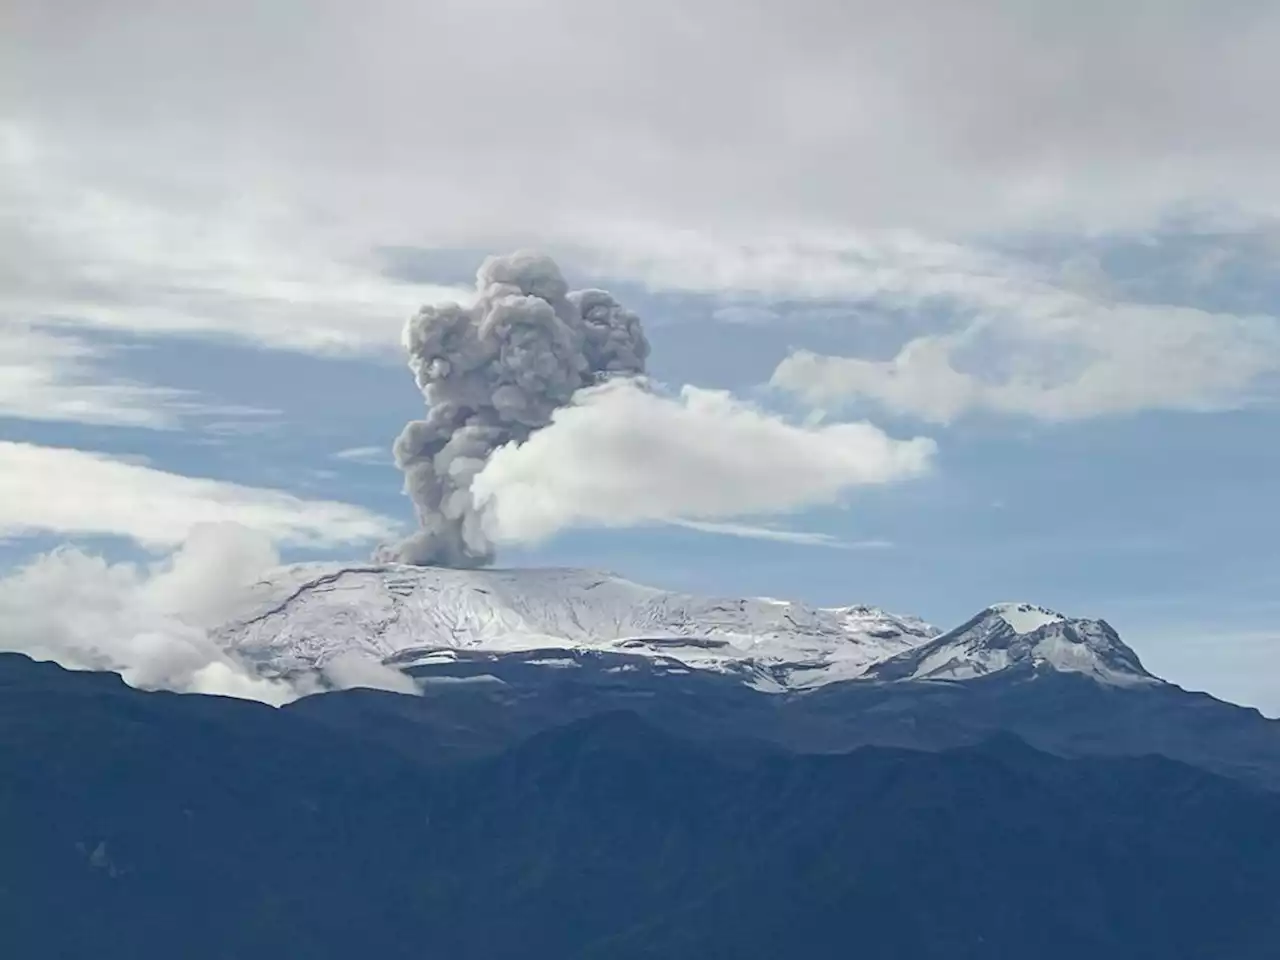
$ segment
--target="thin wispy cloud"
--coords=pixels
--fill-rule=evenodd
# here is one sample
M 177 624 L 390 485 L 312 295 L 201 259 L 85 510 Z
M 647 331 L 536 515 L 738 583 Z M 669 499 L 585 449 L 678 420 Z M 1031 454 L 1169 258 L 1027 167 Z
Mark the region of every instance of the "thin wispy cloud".
M 382 272 L 363 244 L 349 245 L 306 215 L 305 210 L 289 208 L 274 197 L 233 188 L 153 194 L 11 124 L 0 128 L 0 319 L 14 338 L 22 331 L 5 317 L 146 336 L 200 335 L 316 354 L 393 353 L 404 318 L 424 302 L 465 296 L 465 290 L 393 280 Z
M 381 446 L 359 446 L 340 450 L 331 455 L 334 459 L 371 466 L 390 466 L 393 462 L 389 449 Z
M 64 329 L 44 328 L 0 319 L 0 416 L 24 420 L 172 430 L 188 426 L 212 433 L 254 433 L 268 428 L 276 411 L 246 405 L 218 402 L 190 390 L 147 384 L 112 372 L 121 359 L 112 345 L 80 337 Z
M 0 416 L 43 421 L 68 421 L 100 425 L 134 426 L 161 429 L 177 427 L 184 412 L 191 412 L 198 406 L 190 392 L 153 386 L 114 376 L 101 367 L 107 352 L 83 339 L 0 320 Z
M 892 548 L 893 544 L 886 540 L 847 540 L 825 533 L 785 529 L 741 523 L 674 519 L 666 522 L 670 525 L 705 533 L 750 539 L 756 539 L 801 545 L 850 550 L 871 550 Z
M 51 534 L 63 536 L 106 536 L 126 538 L 155 549 L 181 544 L 194 526 L 204 523 L 235 523 L 284 544 L 314 547 L 368 544 L 394 535 L 398 524 L 367 509 L 342 502 L 303 499 L 287 492 L 162 471 L 121 457 L 79 450 L 0 441 L 0 536 Z

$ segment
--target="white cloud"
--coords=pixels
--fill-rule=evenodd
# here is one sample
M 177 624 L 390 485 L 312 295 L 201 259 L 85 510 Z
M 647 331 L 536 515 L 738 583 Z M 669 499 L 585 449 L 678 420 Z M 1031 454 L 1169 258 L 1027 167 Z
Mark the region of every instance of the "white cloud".
M 364 244 L 351 244 L 304 213 L 241 185 L 155 196 L 105 173 L 34 139 L 15 126 L 0 126 L 0 317 L 0 336 L 17 322 L 74 325 L 146 335 L 198 335 L 234 338 L 267 346 L 317 353 L 395 350 L 404 319 L 425 302 L 466 298 L 468 290 L 395 281 L 382 274 Z
M 1054 4 L 1027 0 L 975 0 L 962 4 L 904 0 L 889 8 L 878 0 L 715 0 L 602 5 L 596 0 L 425 4 L 402 0 L 286 7 L 265 18 L 250 0 L 173 4 L 115 3 L 109 16 L 87 6 L 13 0 L 0 50 L 9 77 L 8 111 L 57 131 L 104 166 L 135 169 L 133 180 L 221 179 L 251 192 L 274 189 L 325 212 L 418 226 L 420 242 L 466 244 L 477 236 L 569 220 L 610 220 L 646 211 L 667 222 L 748 223 L 775 231 L 806 222 L 906 226 L 947 234 L 1061 220 L 1113 224 L 1158 215 L 1189 202 L 1277 209 L 1280 135 L 1264 91 L 1280 86 L 1280 14 L 1272 4 L 1199 2 Z
M 22 0 L 0 42 L 0 55 L 16 80 L 0 142 L 0 288 L 11 315 L 155 334 L 222 336 L 310 352 L 391 349 L 404 318 L 425 300 L 456 299 L 465 292 L 388 280 L 372 252 L 381 245 L 506 248 L 530 242 L 576 252 L 578 264 L 674 288 L 869 300 L 908 310 L 941 298 L 969 319 L 976 313 L 994 361 L 975 382 L 964 355 L 975 338 L 966 324 L 914 346 L 893 365 L 822 367 L 827 396 L 851 392 L 938 420 L 972 409 L 1023 410 L 1049 418 L 1155 406 L 1194 407 L 1235 402 L 1267 373 L 1274 320 L 1189 315 L 1111 300 L 1080 261 L 1057 280 L 963 244 L 1009 231 L 1144 229 L 1190 213 L 1271 223 L 1280 213 L 1280 131 L 1261 92 L 1280 84 L 1280 12 L 1262 3 L 1224 15 L 1217 3 L 1115 4 L 1086 12 L 1079 5 L 982 0 L 966 3 L 801 0 L 798 6 L 745 0 L 600 6 L 597 2 L 422 4 L 393 0 L 237 17 L 238 4 L 113 5 L 112 17 Z M 102 416 L 160 418 L 151 388 L 106 383 L 31 404 L 52 411 L 84 407 L 84 390 L 105 390 Z M 1143 340 L 1156 344 L 1150 363 L 1132 364 Z M 1053 380 L 1063 362 L 1073 362 L 1075 382 Z M 424 37 L 450 36 L 423 57 Z M 930 370 L 947 382 L 921 385 Z
M 419 689 L 413 678 L 402 672 L 356 652 L 346 652 L 328 659 L 323 666 L 324 677 L 333 685 L 341 689 L 364 688 L 404 694 L 418 694 Z
M 797 426 L 724 393 L 685 386 L 677 399 L 660 395 L 627 380 L 617 380 L 579 392 L 573 404 L 554 413 L 552 423 L 522 444 L 499 448 L 476 478 L 472 488 L 479 503 L 486 505 L 495 540 L 511 542 L 532 542 L 575 524 L 614 527 L 678 520 L 710 521 L 785 512 L 837 501 L 855 487 L 907 479 L 925 473 L 931 464 L 935 444 L 924 437 L 899 442 L 867 423 L 837 423 Z
M 198 524 L 174 553 L 152 564 L 114 563 L 74 547 L 65 547 L 32 559 L 0 579 L 0 650 L 20 652 L 39 660 L 52 660 L 68 668 L 116 672 L 133 687 L 254 699 L 276 706 L 323 689 L 361 687 L 416 694 L 414 680 L 377 662 L 348 655 L 326 664 L 321 674 L 266 678 L 220 643 L 215 628 L 246 611 L 253 584 L 279 562 L 275 549 L 267 536 L 233 523 Z
M 234 522 L 269 535 L 275 541 L 297 545 L 327 546 L 368 542 L 393 537 L 397 526 L 389 519 L 357 506 L 331 501 L 301 499 L 285 492 L 169 473 L 99 453 L 0 441 L 0 537 L 48 532 L 63 535 L 97 535 L 127 537 L 152 548 L 182 543 L 193 526 L 204 523 Z
M 207 402 L 191 391 L 151 385 L 112 375 L 103 367 L 116 351 L 64 330 L 51 330 L 0 319 L 0 417 L 156 429 L 173 429 L 197 419 L 204 433 L 259 432 L 270 424 L 261 418 L 275 412 L 258 408 Z M 233 420 L 210 419 L 237 417 Z
M 163 428 L 175 426 L 178 419 L 175 409 L 191 405 L 184 392 L 111 378 L 95 368 L 102 352 L 75 336 L 53 334 L 26 326 L 0 321 L 0 415 L 24 419 Z
M 629 220 L 584 227 L 577 258 L 594 273 L 640 278 L 655 288 L 696 292 L 757 294 L 765 297 L 875 300 L 908 309 L 936 299 L 1016 297 L 1019 284 L 1033 278 L 1027 267 L 984 251 L 905 230 L 839 229 L 799 229 L 771 236 L 730 229 L 698 230 L 672 227 L 651 221 Z
M 1197 411 L 1241 407 L 1268 396 L 1280 371 L 1280 323 L 1271 317 L 1216 314 L 1191 308 L 1099 301 L 1028 282 L 1017 299 L 1006 301 L 977 296 L 967 304 L 976 315 L 948 332 L 915 337 L 889 360 L 826 356 L 800 350 L 778 364 L 770 382 L 824 409 L 859 399 L 870 400 L 890 411 L 944 424 L 971 412 L 1023 415 L 1053 422 L 1154 409 Z
M 823 408 L 865 398 L 892 410 L 942 424 L 977 409 L 1056 420 L 1146 409 L 1196 410 L 1240 406 L 1267 395 L 1268 379 L 1280 374 L 1280 319 L 1265 314 L 1241 315 L 1162 303 L 1129 301 L 1110 295 L 1094 261 L 1088 284 L 1081 281 L 1082 264 L 1068 264 L 1072 289 L 1063 286 L 1061 272 L 986 251 L 907 234 L 846 231 L 760 242 L 724 235 L 632 225 L 618 228 L 590 261 L 600 272 L 638 275 L 656 287 L 713 293 L 749 293 L 768 298 L 838 299 L 896 312 L 895 321 L 905 333 L 916 333 L 893 358 L 831 357 L 800 351 L 780 364 L 771 382 Z
M 269 540 L 246 529 L 225 525 L 197 527 L 187 545 L 170 557 L 149 567 L 126 563 L 113 564 L 75 548 L 66 548 L 35 558 L 0 580 L 0 649 L 21 652 L 40 660 L 53 660 L 71 669 L 107 670 L 120 673 L 127 683 L 136 687 L 233 696 L 278 704 L 297 698 L 300 691 L 289 683 L 260 677 L 213 641 L 206 629 L 231 612 L 242 591 L 277 560 Z
M 883 549 L 893 546 L 889 541 L 877 540 L 847 541 L 829 534 L 810 531 L 799 531 L 744 523 L 675 519 L 666 521 L 671 525 L 706 533 L 746 538 L 841 549 Z

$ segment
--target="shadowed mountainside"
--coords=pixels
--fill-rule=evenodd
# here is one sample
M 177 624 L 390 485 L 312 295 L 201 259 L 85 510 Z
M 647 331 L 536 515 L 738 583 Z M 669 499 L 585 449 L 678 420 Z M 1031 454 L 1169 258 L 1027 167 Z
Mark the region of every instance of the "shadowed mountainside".
M 825 756 L 720 750 L 657 730 L 631 713 L 610 712 L 547 730 L 482 760 L 430 764 L 291 711 L 224 699 L 134 691 L 111 675 L 74 673 L 7 654 L 0 661 L 0 948 L 13 957 L 434 957 L 450 958 L 835 957 L 988 958 L 1272 957 L 1280 930 L 1280 796 L 1157 757 L 1061 760 L 1004 735 L 970 747 L 931 753 L 878 747 Z

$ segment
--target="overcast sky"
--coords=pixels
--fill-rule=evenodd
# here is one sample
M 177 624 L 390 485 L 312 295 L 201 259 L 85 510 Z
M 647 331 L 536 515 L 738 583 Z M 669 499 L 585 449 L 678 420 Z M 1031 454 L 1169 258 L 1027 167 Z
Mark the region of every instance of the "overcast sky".
M 399 351 L 400 327 L 419 304 L 468 297 L 483 254 L 531 245 L 554 254 L 572 283 L 606 286 L 645 319 L 664 400 L 652 411 L 619 394 L 582 408 L 575 425 L 504 465 L 519 482 L 577 505 L 516 524 L 532 533 L 502 561 L 600 566 L 669 588 L 878 604 L 949 624 L 996 600 L 1025 599 L 1113 622 L 1157 673 L 1278 712 L 1280 536 L 1277 388 L 1280 384 L 1280 124 L 1270 91 L 1280 88 L 1280 6 L 1260 0 L 878 2 L 843 0 L 301 2 L 7 2 L 0 14 L 0 559 L 9 567 L 70 539 L 118 560 L 178 548 L 189 520 L 236 520 L 265 532 L 286 555 L 360 556 L 413 523 L 388 449 L 422 404 Z M 629 491 L 605 483 L 610 457 L 636 463 Z M 691 492 L 690 476 L 718 478 L 724 497 Z

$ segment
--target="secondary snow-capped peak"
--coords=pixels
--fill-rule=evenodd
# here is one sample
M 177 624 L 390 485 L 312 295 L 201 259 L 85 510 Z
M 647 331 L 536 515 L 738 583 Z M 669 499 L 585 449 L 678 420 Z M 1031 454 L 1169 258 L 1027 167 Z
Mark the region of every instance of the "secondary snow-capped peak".
M 1072 618 L 1029 603 L 1004 603 L 991 606 L 963 625 L 909 651 L 895 656 L 866 672 L 869 680 L 968 680 L 1001 672 L 1032 677 L 1052 672 L 1082 674 L 1110 686 L 1127 686 L 1160 682 L 1144 669 L 1136 653 L 1126 645 L 1110 625 L 1101 620 Z

